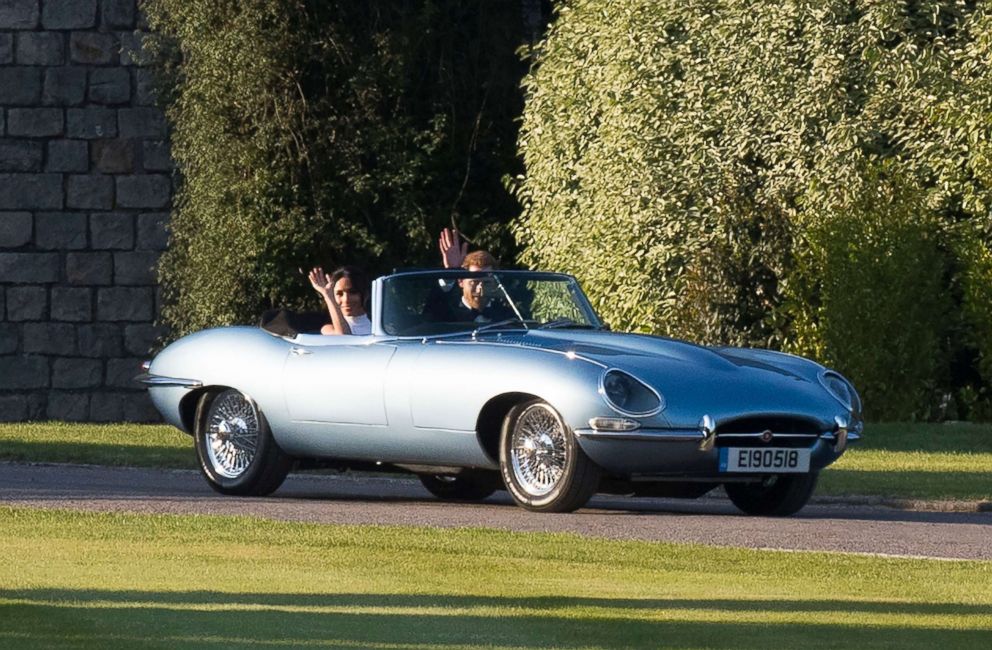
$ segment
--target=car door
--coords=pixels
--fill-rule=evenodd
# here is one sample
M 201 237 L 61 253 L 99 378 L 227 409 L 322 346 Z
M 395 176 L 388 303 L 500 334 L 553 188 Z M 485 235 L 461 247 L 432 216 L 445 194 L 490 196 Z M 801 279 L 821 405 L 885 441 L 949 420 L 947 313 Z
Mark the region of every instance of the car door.
M 291 348 L 283 371 L 283 384 L 288 414 L 291 421 L 339 424 L 385 426 L 389 424 L 385 407 L 384 390 L 386 375 L 390 360 L 395 352 L 395 345 L 377 341 L 371 337 L 299 335 Z

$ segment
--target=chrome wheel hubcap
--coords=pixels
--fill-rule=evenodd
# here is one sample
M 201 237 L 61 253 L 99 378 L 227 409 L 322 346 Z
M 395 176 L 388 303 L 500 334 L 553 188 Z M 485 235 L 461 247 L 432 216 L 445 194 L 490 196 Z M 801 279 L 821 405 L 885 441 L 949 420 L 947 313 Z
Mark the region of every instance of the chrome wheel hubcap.
M 512 433 L 510 455 L 514 476 L 521 487 L 531 496 L 543 496 L 551 492 L 556 486 L 564 473 L 567 462 L 567 451 L 565 427 L 556 413 L 547 404 L 535 404 L 525 409 L 517 419 Z
M 223 393 L 213 400 L 208 411 L 206 421 L 206 452 L 213 469 L 218 475 L 228 478 L 236 478 L 246 471 L 255 457 L 259 431 L 259 418 L 254 404 L 237 391 L 230 390 Z

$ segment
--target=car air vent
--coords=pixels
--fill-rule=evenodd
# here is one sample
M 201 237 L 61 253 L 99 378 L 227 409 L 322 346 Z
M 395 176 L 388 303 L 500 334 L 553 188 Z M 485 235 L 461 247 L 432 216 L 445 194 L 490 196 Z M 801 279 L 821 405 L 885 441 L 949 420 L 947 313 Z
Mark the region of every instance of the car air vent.
M 738 419 L 722 423 L 717 428 L 716 447 L 761 447 L 765 446 L 784 447 L 808 447 L 816 440 L 820 433 L 820 429 L 815 422 L 806 419 L 785 417 L 752 417 Z
M 521 335 L 507 335 L 503 334 L 496 338 L 494 342 L 510 345 L 519 345 L 529 347 L 545 347 L 545 346 L 537 343 L 533 340 Z
M 769 430 L 775 433 L 783 433 L 816 435 L 820 433 L 819 428 L 815 422 L 803 418 L 783 417 L 752 417 L 750 418 L 741 418 L 722 423 L 718 427 L 718 434 L 763 432 Z

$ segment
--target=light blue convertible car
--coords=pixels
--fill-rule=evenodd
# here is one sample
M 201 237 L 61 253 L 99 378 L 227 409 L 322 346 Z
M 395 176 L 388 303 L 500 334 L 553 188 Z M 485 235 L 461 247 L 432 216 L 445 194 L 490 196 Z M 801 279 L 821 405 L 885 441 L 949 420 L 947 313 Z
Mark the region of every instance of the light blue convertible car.
M 862 407 L 856 390 L 842 375 L 803 358 L 764 350 L 700 346 L 669 338 L 607 331 L 572 276 L 525 271 L 417 271 L 378 278 L 372 285 L 370 336 L 323 336 L 294 325 L 291 317 L 272 328 L 230 327 L 202 331 L 173 342 L 150 362 L 141 378 L 165 420 L 193 436 L 202 471 L 211 486 L 225 494 L 260 495 L 276 491 L 293 465 L 413 472 L 434 495 L 448 499 L 481 499 L 504 488 L 520 506 L 535 511 L 562 512 L 580 508 L 597 492 L 632 495 L 697 497 L 722 484 L 733 503 L 749 515 L 789 515 L 804 507 L 814 490 L 819 471 L 837 459 L 862 432 Z M 481 299 L 472 310 L 463 296 L 469 284 Z

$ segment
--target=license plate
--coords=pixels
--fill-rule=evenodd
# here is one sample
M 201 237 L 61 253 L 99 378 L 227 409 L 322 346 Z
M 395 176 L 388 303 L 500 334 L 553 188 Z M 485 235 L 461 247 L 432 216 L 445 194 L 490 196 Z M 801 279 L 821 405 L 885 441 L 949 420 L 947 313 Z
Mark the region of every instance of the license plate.
M 720 448 L 720 472 L 751 473 L 809 473 L 810 457 L 810 449 L 782 448 Z

